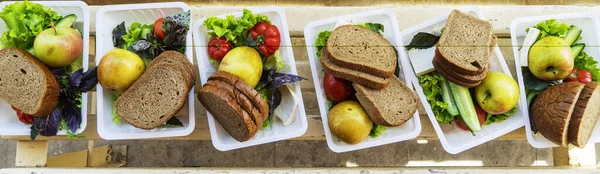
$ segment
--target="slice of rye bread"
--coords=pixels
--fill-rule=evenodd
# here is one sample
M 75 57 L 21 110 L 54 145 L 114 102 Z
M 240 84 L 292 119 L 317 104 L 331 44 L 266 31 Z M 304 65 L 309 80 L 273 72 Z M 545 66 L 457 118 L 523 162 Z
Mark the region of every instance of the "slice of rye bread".
M 222 127 L 236 140 L 241 142 L 249 140 L 255 135 L 259 128 L 254 123 L 246 111 L 230 96 L 223 90 L 210 85 L 206 85 L 199 90 L 198 98 L 201 103 L 213 116 Z
M 263 115 L 263 120 L 267 119 L 269 113 L 269 109 L 268 105 L 262 96 L 255 89 L 251 87 L 242 80 L 239 80 L 238 77 L 230 73 L 223 71 L 217 71 L 210 76 L 208 80 L 217 80 L 225 82 L 230 84 L 233 86 L 243 94 L 247 95 L 246 96 Z
M 39 117 L 47 117 L 56 107 L 60 93 L 60 87 L 55 77 L 49 69 L 49 68 L 32 56 L 28 52 L 12 48 L 5 48 L 0 51 L 0 97 L 8 103 L 18 109 L 27 114 Z
M 433 63 L 435 69 L 438 69 L 443 70 L 447 74 L 453 78 L 467 83 L 477 83 L 481 81 L 486 77 L 489 70 L 489 65 L 486 67 L 484 71 L 479 74 L 475 75 L 469 75 L 461 74 L 452 70 L 447 67 L 449 66 L 443 66 L 444 64 L 438 61 L 440 59 L 434 59 L 432 63 Z
M 385 126 L 399 126 L 411 119 L 417 110 L 419 101 L 416 95 L 406 84 L 396 77 L 394 76 L 390 78 L 390 84 L 386 88 L 379 90 L 372 89 L 362 85 L 355 83 L 352 84 L 356 92 L 356 97 L 374 123 Z
M 538 130 L 544 137 L 553 142 L 564 147 L 568 146 L 568 134 L 571 117 L 574 110 L 580 94 L 585 85 L 577 82 L 568 82 L 566 83 L 562 83 L 549 87 L 537 96 L 531 108 L 533 122 Z
M 437 48 L 440 54 L 436 54 L 436 57 L 444 58 L 455 71 L 464 74 L 474 75 L 483 72 L 485 68 L 490 63 L 489 56 L 491 55 L 490 48 L 493 44 L 494 37 L 492 33 L 493 28 L 490 22 L 489 22 L 454 9 L 449 16 L 443 32 L 437 44 Z
M 464 87 L 470 88 L 478 86 L 481 82 L 482 81 L 476 82 L 467 82 L 460 80 L 456 79 L 452 76 L 451 76 L 446 72 L 442 69 L 436 69 L 437 72 L 442 76 L 449 81 Z M 433 63 L 434 67 L 440 65 L 435 65 L 438 63 L 435 61 L 431 63 Z
M 583 148 L 587 143 L 595 127 L 597 122 L 600 115 L 600 83 L 594 82 L 589 82 L 583 89 L 576 104 L 572 114 L 568 132 L 568 139 L 570 143 L 578 147 Z
M 166 122 L 182 108 L 186 102 L 187 94 L 189 90 L 186 85 L 186 81 L 182 71 L 172 64 L 166 63 L 158 63 L 150 68 L 127 90 L 115 101 L 116 113 L 124 120 L 135 127 L 143 129 L 154 129 Z
M 320 58 L 320 62 L 324 70 L 329 73 L 336 77 L 344 79 L 356 83 L 376 89 L 382 89 L 386 87 L 390 81 L 389 78 L 384 78 L 380 77 L 367 73 L 351 69 L 338 66 L 330 62 L 329 55 L 326 49 L 322 49 L 322 53 Z
M 265 118 L 264 118 L 262 113 L 254 106 L 253 102 L 238 90 L 230 84 L 229 83 L 218 80 L 210 80 L 203 86 L 212 86 L 220 89 L 224 91 L 236 101 L 251 117 L 256 126 L 260 128 L 264 122 Z
M 158 63 L 165 62 L 171 63 L 177 67 L 182 70 L 186 79 L 187 85 L 190 89 L 194 86 L 195 82 L 195 76 L 193 71 L 187 68 L 186 63 L 181 61 L 180 59 L 173 55 L 167 54 L 168 53 L 163 53 L 155 58 L 148 64 L 148 68 L 152 67 L 153 66 Z
M 385 78 L 392 76 L 396 68 L 398 59 L 393 47 L 388 40 L 379 34 L 363 27 L 352 25 L 344 25 L 333 30 L 333 31 L 327 41 L 325 49 L 330 53 L 329 59 L 331 63 L 343 67 Z
M 192 88 L 194 85 L 196 80 L 197 72 L 194 65 L 193 64 L 185 55 L 177 51 L 169 50 L 162 53 L 161 54 L 174 57 L 180 60 L 180 62 L 184 64 L 187 69 L 188 69 L 192 76 L 191 75 Z
M 469 73 L 469 72 L 458 67 L 454 64 L 450 62 L 446 59 L 439 53 L 439 49 L 435 48 L 434 61 L 438 61 L 440 65 L 444 65 L 443 67 L 445 68 L 447 72 L 452 72 L 455 74 L 463 76 L 477 76 L 482 74 L 483 73 L 487 73 L 488 70 L 489 72 L 489 67 L 491 66 L 491 62 L 482 72 L 478 73 Z M 494 45 L 495 45 L 497 41 L 497 37 L 493 34 L 492 43 L 492 47 L 489 47 L 490 49 L 489 55 L 484 56 L 490 58 L 494 53 Z

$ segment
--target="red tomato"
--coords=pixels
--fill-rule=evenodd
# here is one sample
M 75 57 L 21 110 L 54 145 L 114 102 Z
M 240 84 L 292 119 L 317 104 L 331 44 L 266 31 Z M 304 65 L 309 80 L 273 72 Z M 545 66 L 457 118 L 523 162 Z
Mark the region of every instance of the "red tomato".
M 346 80 L 335 77 L 332 75 L 326 72 L 323 80 L 323 84 L 325 92 L 328 98 L 336 102 L 341 102 L 346 100 L 351 96 L 353 95 L 355 91 L 354 90 L 351 84 L 351 82 Z
M 154 34 L 161 40 L 163 40 L 165 36 L 165 34 L 162 29 L 162 25 L 163 25 L 164 18 L 160 18 L 156 20 L 153 26 L 154 28 Z
M 578 70 L 574 68 L 573 68 L 572 72 L 565 80 L 565 81 L 570 82 L 578 82 L 586 84 L 592 81 L 592 75 L 589 71 L 585 70 Z
M 262 43 L 258 43 L 258 48 L 261 53 L 267 57 L 268 57 L 274 54 L 274 52 L 278 50 L 280 45 L 280 33 L 275 25 L 273 25 L 263 22 L 259 22 L 261 23 L 256 24 L 253 28 L 249 30 L 249 35 L 251 35 L 254 40 L 257 40 L 258 36 L 264 36 L 264 40 Z
M 487 113 L 478 105 L 476 103 L 475 106 L 476 112 L 481 126 L 484 122 L 486 118 Z M 459 118 L 455 120 L 455 122 L 459 128 L 464 129 L 462 130 L 470 131 L 464 122 L 461 118 Z
M 218 38 L 214 37 L 208 42 L 208 53 L 210 57 L 216 60 L 222 60 L 225 55 L 231 50 L 231 43 L 228 41 L 223 37 Z
M 26 114 L 12 106 L 13 110 L 17 111 L 16 112 L 16 114 L 19 120 L 20 121 L 25 124 L 32 124 L 34 120 L 33 116 Z

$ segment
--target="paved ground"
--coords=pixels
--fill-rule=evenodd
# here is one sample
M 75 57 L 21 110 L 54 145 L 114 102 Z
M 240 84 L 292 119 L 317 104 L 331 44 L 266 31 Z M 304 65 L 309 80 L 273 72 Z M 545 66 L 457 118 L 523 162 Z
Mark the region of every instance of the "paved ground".
M 482 166 L 524 166 L 552 164 L 552 153 L 550 149 L 534 149 L 525 141 L 496 141 L 485 144 L 457 155 L 452 155 L 445 152 L 438 141 L 430 141 L 425 144 L 421 144 L 414 141 L 399 143 L 353 152 L 338 154 L 331 152 L 324 141 L 285 141 L 221 153 L 213 147 L 210 141 L 138 141 L 95 141 L 96 146 L 111 144 L 124 144 L 129 146 L 127 166 L 132 167 L 142 167 L 146 166 L 161 167 L 317 167 L 340 166 L 410 166 L 430 164 L 437 165 Z M 87 149 L 87 141 L 50 141 L 48 155 L 53 156 L 65 153 Z M 14 167 L 15 141 L 0 140 L 0 156 L 0 167 Z

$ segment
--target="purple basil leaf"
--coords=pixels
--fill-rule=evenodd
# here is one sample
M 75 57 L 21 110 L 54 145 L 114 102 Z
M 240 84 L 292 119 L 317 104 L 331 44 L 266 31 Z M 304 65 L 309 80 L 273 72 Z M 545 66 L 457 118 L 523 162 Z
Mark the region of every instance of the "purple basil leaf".
M 71 132 L 75 133 L 79 127 L 82 122 L 81 110 L 80 109 L 75 103 L 69 103 L 68 105 L 64 105 L 64 115 L 67 126 Z
M 296 83 L 302 80 L 306 80 L 305 78 L 295 75 L 291 74 L 287 74 L 279 73 L 272 71 L 270 72 L 269 73 L 269 81 L 266 83 L 265 88 L 268 89 L 274 89 L 287 84 L 291 84 Z
M 86 92 L 91 90 L 96 86 L 98 82 L 97 75 L 97 67 L 93 67 L 95 68 L 90 69 L 84 73 L 83 74 L 81 78 L 81 80 L 78 87 L 80 92 Z
M 122 23 L 118 25 L 114 28 L 112 32 L 113 46 L 119 48 L 124 47 L 122 46 L 126 43 L 122 36 L 127 34 L 127 30 L 125 26 L 125 22 L 122 22 Z
M 53 69 L 51 70 L 54 75 L 57 76 L 63 76 L 67 74 L 66 70 L 64 69 L 66 68 L 55 68 L 57 69 Z
M 148 50 L 152 45 L 153 44 L 149 41 L 144 39 L 139 39 L 132 43 L 128 49 L 129 50 L 133 52 L 142 52 Z
M 281 94 L 278 88 L 275 88 L 272 93 L 269 102 L 269 115 L 273 115 L 275 109 L 280 105 L 281 101 Z
M 190 10 L 188 10 L 182 13 L 179 13 L 168 16 L 167 16 L 163 22 L 162 28 L 164 33 L 166 34 L 170 33 L 176 29 L 179 28 L 189 28 L 190 18 Z
M 35 117 L 33 125 L 35 129 L 40 134 L 38 135 L 47 136 L 54 136 L 58 133 L 58 128 L 62 114 L 60 107 L 56 107 L 53 111 L 48 117 L 44 118 L 39 117 Z
M 71 73 L 69 76 L 69 86 L 72 88 L 77 88 L 79 87 L 82 76 L 83 69 L 80 69 L 76 71 Z
M 167 34 L 166 35 L 163 41 L 164 45 L 168 48 L 175 49 L 179 48 L 177 47 L 185 46 L 186 37 L 187 37 L 188 28 L 185 28 L 181 27 L 183 28 L 178 28 Z

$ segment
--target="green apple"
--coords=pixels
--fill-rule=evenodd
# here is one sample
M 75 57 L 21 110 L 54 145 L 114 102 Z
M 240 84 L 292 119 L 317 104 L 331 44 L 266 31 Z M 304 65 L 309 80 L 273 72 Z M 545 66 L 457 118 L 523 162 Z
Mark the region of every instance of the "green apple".
M 113 49 L 105 54 L 100 61 L 97 68 L 97 73 L 98 81 L 102 87 L 116 92 L 121 93 L 125 91 L 142 75 L 145 70 L 145 64 L 143 60 L 136 54 L 126 50 L 120 49 Z
M 333 135 L 334 135 L 343 141 L 350 144 L 356 144 L 362 142 L 369 134 L 372 128 L 372 122 L 367 114 L 359 103 L 355 101 L 349 100 L 337 104 L 331 109 L 328 115 L 328 122 L 329 128 Z
M 82 52 L 83 48 L 83 41 L 79 32 L 73 28 L 67 27 L 54 27 L 41 31 L 35 38 L 33 47 L 35 55 L 38 59 L 46 65 L 50 67 L 55 68 L 65 67 L 69 65 L 75 61 L 79 56 Z
M 549 36 L 539 40 L 530 48 L 528 58 L 528 65 L 531 73 L 536 77 L 542 80 L 552 81 L 566 78 L 571 72 L 573 68 L 574 64 L 574 59 L 572 51 L 569 45 L 561 38 L 553 36 Z
M 488 113 L 493 114 L 500 114 L 508 111 L 515 107 L 517 103 L 519 98 L 520 92 L 517 82 L 511 77 L 503 73 L 497 72 L 489 72 L 483 81 L 475 89 L 475 99 L 477 103 L 482 109 Z
M 263 66 L 262 60 L 260 54 L 253 48 L 245 46 L 237 47 L 229 51 L 222 60 L 219 66 L 218 71 L 225 71 L 237 76 L 253 88 L 256 87 L 259 81 L 262 74 Z

